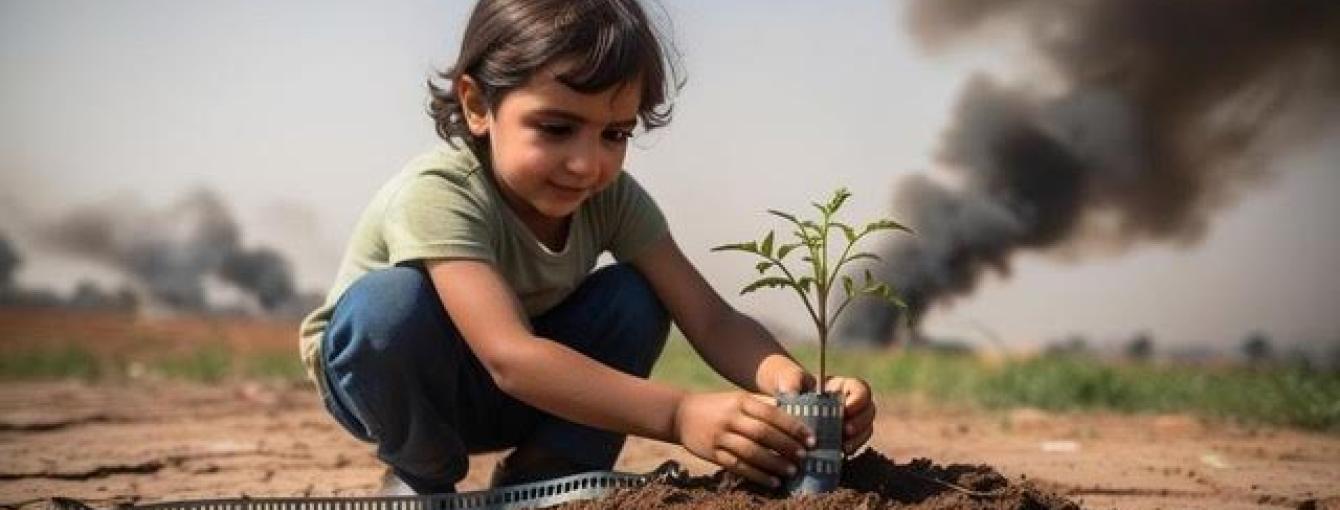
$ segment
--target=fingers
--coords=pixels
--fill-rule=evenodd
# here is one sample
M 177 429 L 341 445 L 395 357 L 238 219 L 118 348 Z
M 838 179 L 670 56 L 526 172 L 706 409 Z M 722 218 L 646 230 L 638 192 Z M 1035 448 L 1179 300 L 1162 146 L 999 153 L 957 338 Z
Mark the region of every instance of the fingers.
M 794 475 L 796 468 L 794 464 L 746 437 L 739 434 L 730 433 L 722 436 L 715 454 L 718 458 L 718 463 L 728 470 L 760 484 L 771 487 L 780 486 L 780 477 L 784 476 L 789 477 Z
M 746 416 L 753 418 L 779 430 L 796 443 L 795 447 L 801 447 L 801 444 L 810 447 L 814 447 L 815 441 L 813 433 L 799 420 L 783 411 L 778 406 L 765 404 L 757 400 L 750 399 L 742 402 L 742 410 Z M 780 445 L 786 447 L 777 451 L 790 453 L 794 449 L 788 445 Z
M 844 409 L 848 415 L 854 414 L 871 401 L 871 392 L 869 386 L 861 380 L 847 377 L 832 377 L 825 383 L 825 390 L 832 393 L 839 393 L 844 395 L 843 401 Z
M 843 435 L 844 439 L 843 444 L 844 451 L 849 454 L 854 452 L 869 440 L 873 432 L 873 423 L 876 413 L 876 407 L 873 402 L 866 406 L 855 416 L 845 421 Z
M 876 406 L 871 402 L 854 415 L 844 418 L 844 436 L 850 436 L 856 433 L 862 429 L 869 428 L 873 422 L 876 414 Z
M 742 415 L 735 418 L 730 424 L 729 430 L 765 447 L 794 462 L 805 457 L 805 449 L 802 443 L 782 430 L 761 420 L 746 415 Z
M 772 478 L 791 477 L 796 474 L 796 464 L 766 447 L 743 435 L 737 434 L 727 434 L 721 438 L 721 449 L 728 451 L 749 466 Z
M 807 391 L 814 386 L 814 376 L 801 370 L 784 372 L 778 375 L 776 381 L 776 388 L 779 393 L 788 394 L 798 394 Z
M 826 390 L 844 395 L 843 402 L 844 412 L 843 449 L 848 453 L 852 453 L 869 440 L 873 432 L 873 423 L 877 410 L 872 398 L 869 386 L 859 379 L 843 377 L 835 377 L 826 382 Z
M 844 421 L 850 424 L 860 424 L 864 419 L 873 420 L 874 406 L 869 387 L 866 383 L 858 379 L 840 377 L 831 379 L 825 390 L 834 393 L 839 393 L 843 395 L 843 409 Z M 851 433 L 850 426 L 845 432 Z

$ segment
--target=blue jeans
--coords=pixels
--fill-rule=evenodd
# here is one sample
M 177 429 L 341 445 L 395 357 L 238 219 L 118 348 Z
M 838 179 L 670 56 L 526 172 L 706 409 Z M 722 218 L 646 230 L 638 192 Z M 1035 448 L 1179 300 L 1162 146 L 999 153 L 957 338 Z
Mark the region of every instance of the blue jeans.
M 500 391 L 448 317 L 423 267 L 404 265 L 368 273 L 355 282 L 338 301 L 323 340 L 322 351 L 326 381 L 326 407 L 341 425 L 360 440 L 376 443 L 377 453 L 410 487 L 421 493 L 453 492 L 455 483 L 467 474 L 469 453 L 496 451 L 524 443 L 544 445 L 551 452 L 591 469 L 611 469 L 623 445 L 625 436 L 560 419 L 529 406 Z M 668 314 L 640 272 L 625 264 L 615 264 L 593 272 L 566 300 L 531 321 L 535 335 L 560 342 L 603 364 L 644 379 L 662 350 L 669 328 Z

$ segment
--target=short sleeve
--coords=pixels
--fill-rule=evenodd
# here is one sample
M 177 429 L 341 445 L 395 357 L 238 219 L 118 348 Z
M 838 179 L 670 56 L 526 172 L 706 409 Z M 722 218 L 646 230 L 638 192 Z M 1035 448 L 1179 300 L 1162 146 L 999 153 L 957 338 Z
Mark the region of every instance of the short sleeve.
M 496 261 L 493 239 L 485 209 L 468 187 L 468 177 L 450 176 L 437 172 L 426 172 L 412 177 L 388 200 L 383 233 L 387 244 L 389 263 L 393 265 L 408 261 L 447 258 L 461 258 Z
M 622 172 L 615 184 L 605 214 L 609 215 L 606 224 L 609 229 L 608 236 L 609 242 L 607 247 L 617 262 L 625 262 L 637 257 L 643 249 L 659 239 L 668 232 L 668 224 L 662 212 L 653 199 L 637 181 L 626 172 Z

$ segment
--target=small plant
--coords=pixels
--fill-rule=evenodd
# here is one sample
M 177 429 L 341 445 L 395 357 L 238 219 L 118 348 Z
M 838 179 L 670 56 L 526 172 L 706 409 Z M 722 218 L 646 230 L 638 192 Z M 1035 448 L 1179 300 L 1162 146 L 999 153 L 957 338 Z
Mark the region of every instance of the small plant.
M 816 393 L 821 393 L 826 376 L 826 347 L 830 330 L 853 298 L 860 296 L 874 297 L 906 311 L 907 306 L 888 284 L 873 278 L 868 268 L 864 270 L 862 283 L 858 284 L 852 277 L 841 272 L 845 265 L 864 259 L 881 261 L 877 255 L 867 252 L 853 252 L 854 247 L 869 234 L 886 230 L 912 232 L 908 227 L 890 219 L 880 219 L 869 223 L 858 229 L 836 219 L 836 213 L 852 194 L 845 188 L 839 188 L 827 203 L 811 203 L 821 213 L 817 221 L 799 218 L 785 212 L 768 209 L 768 213 L 786 220 L 796 229 L 791 232 L 796 242 L 777 245 L 774 240 L 774 231 L 769 231 L 761 241 L 730 244 L 713 247 L 711 251 L 744 251 L 764 258 L 754 267 L 763 277 L 745 286 L 739 294 L 744 295 L 764 287 L 792 289 L 799 295 L 817 330 L 820 345 L 819 374 Z M 804 249 L 801 261 L 808 264 L 808 275 L 794 271 L 783 262 L 796 249 Z M 841 231 L 846 243 L 836 260 L 831 259 L 829 237 L 833 230 Z M 840 277 L 844 298 L 830 314 L 829 297 Z

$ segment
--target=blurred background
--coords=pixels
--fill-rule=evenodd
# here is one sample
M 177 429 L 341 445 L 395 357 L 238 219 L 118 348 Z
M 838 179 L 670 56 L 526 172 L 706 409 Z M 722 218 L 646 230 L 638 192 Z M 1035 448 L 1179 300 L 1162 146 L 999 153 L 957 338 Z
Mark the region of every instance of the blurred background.
M 927 0 L 810 2 L 676 0 L 650 7 L 674 43 L 686 77 L 670 127 L 637 136 L 626 166 L 656 197 L 684 251 L 725 297 L 794 343 L 813 342 L 813 329 L 796 297 L 779 291 L 736 295 L 756 274 L 745 255 L 708 252 L 711 246 L 789 232 L 766 209 L 811 213 L 809 205 L 844 185 L 855 193 L 843 213 L 852 224 L 890 216 L 917 228 L 918 236 L 885 235 L 865 245 L 884 259 L 870 268 L 896 286 L 913 306 L 910 321 L 869 303 L 851 307 L 838 327 L 842 343 L 853 346 L 927 345 L 1008 356 L 1081 350 L 1098 356 L 1205 362 L 1287 359 L 1318 369 L 1340 365 L 1340 270 L 1340 208 L 1333 196 L 1340 188 L 1340 7 L 1330 1 L 1058 2 L 1015 0 L 962 4 Z M 470 1 L 343 2 L 4 0 L 0 4 L 0 299 L 12 315 L 31 321 L 42 310 L 118 311 L 145 324 L 203 316 L 222 319 L 209 324 L 262 323 L 296 347 L 296 321 L 318 303 L 333 278 L 347 237 L 374 190 L 410 158 L 437 143 L 426 110 L 426 77 L 453 61 Z M 25 328 L 14 318 L 7 327 L 12 346 Z

